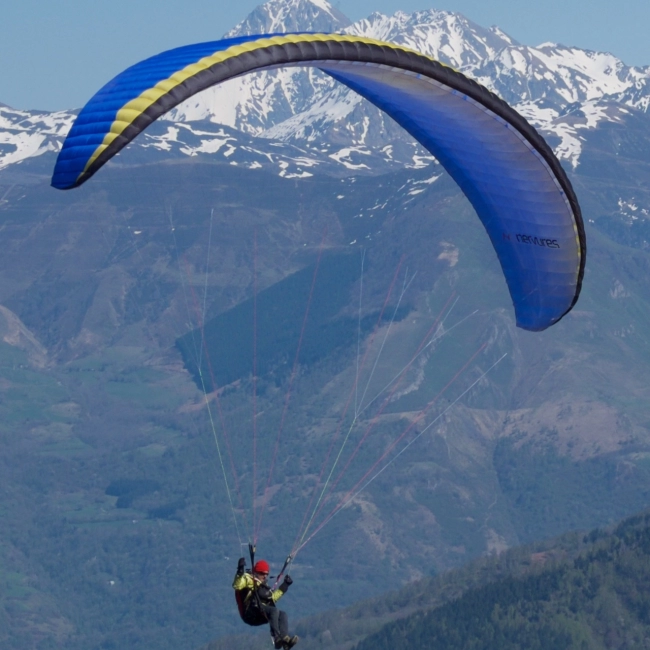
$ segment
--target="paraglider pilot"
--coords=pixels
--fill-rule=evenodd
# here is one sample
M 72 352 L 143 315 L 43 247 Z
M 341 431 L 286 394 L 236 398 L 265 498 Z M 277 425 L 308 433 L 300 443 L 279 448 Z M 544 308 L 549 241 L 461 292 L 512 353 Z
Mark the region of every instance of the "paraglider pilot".
M 277 608 L 275 603 L 284 595 L 293 581 L 289 575 L 285 576 L 284 580 L 277 589 L 272 589 L 267 583 L 270 568 L 268 562 L 261 560 L 256 562 L 251 573 L 246 571 L 244 558 L 239 558 L 237 570 L 233 583 L 240 615 L 243 621 L 248 624 L 254 626 L 269 624 L 275 648 L 287 650 L 294 647 L 298 641 L 298 637 L 290 635 L 288 629 L 288 616 L 285 612 Z

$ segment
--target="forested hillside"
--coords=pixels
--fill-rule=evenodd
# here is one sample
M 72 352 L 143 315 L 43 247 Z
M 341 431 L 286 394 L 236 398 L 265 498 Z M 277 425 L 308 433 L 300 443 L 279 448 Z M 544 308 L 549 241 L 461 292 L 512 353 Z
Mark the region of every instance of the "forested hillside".
M 47 113 L 0 107 L 0 642 L 1 650 L 172 650 L 194 648 L 241 630 L 230 585 L 237 560 L 252 537 L 274 573 L 297 543 L 301 547 L 290 569 L 295 582 L 285 602 L 293 621 L 318 616 L 297 628 L 306 646 L 351 647 L 395 618 L 433 609 L 505 577 L 528 579 L 585 550 L 582 536 L 568 538 L 559 557 L 549 546 L 504 551 L 572 531 L 608 525 L 650 506 L 650 337 L 650 129 L 648 69 L 629 67 L 611 55 L 563 46 L 521 46 L 497 28 L 485 29 L 457 14 L 435 10 L 370 18 L 350 26 L 326 0 L 270 0 L 232 33 L 334 29 L 394 40 L 466 73 L 503 97 L 538 129 L 563 164 L 582 206 L 587 243 L 586 269 L 580 298 L 566 318 L 541 333 L 517 329 L 512 301 L 492 242 L 459 184 L 420 145 L 369 103 L 323 74 L 297 69 L 242 76 L 159 119 L 80 188 L 64 193 L 50 187 L 55 160 L 77 111 Z M 230 95 L 233 119 L 213 112 Z M 251 647 L 247 637 L 220 647 Z M 330 612 L 374 596 L 356 609 Z M 484 557 L 465 571 L 448 572 Z M 382 595 L 406 585 L 385 601 Z
M 471 589 L 462 596 L 432 611 L 420 613 L 389 625 L 356 646 L 356 650 L 386 650 L 395 648 L 453 650 L 547 650 L 608 650 L 646 647 L 650 634 L 650 514 L 626 520 L 610 534 L 601 536 L 597 531 L 588 537 L 591 546 L 574 559 L 550 559 L 541 554 L 537 558 L 540 568 L 525 576 L 509 575 L 483 587 Z
M 477 560 L 464 567 L 412 583 L 398 591 L 359 603 L 346 609 L 332 611 L 300 621 L 296 627 L 304 650 L 382 650 L 407 648 L 411 650 L 549 650 L 605 650 L 643 648 L 650 637 L 650 512 L 646 511 L 606 530 L 597 529 L 589 533 L 571 533 L 547 542 L 514 548 L 496 556 Z M 232 637 L 211 643 L 201 650 L 262 650 L 268 642 L 265 630 L 253 636 Z

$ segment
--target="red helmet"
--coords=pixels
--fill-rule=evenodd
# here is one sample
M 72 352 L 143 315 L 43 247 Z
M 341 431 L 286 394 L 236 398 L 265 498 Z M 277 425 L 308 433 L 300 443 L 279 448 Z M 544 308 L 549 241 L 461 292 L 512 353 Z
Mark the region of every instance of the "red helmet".
M 267 561 L 263 560 L 260 560 L 254 565 L 253 570 L 254 572 L 259 574 L 264 573 L 268 574 L 270 570 L 270 567 Z

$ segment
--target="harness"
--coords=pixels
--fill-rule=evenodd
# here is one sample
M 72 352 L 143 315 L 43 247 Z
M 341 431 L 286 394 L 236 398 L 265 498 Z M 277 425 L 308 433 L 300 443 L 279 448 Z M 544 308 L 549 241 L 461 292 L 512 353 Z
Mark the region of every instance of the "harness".
M 251 576 L 254 587 L 235 591 L 235 596 L 239 613 L 243 621 L 249 625 L 254 626 L 259 626 L 267 624 L 269 622 L 262 606 L 263 604 L 273 606 L 272 591 L 266 584 L 257 582 L 250 571 L 245 572 Z M 251 566 L 254 566 L 255 548 L 252 544 L 249 544 L 249 549 L 251 561 Z
M 260 587 L 251 589 L 246 589 L 235 591 L 235 596 L 239 613 L 243 621 L 249 625 L 254 626 L 260 626 L 268 623 L 268 619 L 262 607 L 262 598 L 258 592 Z

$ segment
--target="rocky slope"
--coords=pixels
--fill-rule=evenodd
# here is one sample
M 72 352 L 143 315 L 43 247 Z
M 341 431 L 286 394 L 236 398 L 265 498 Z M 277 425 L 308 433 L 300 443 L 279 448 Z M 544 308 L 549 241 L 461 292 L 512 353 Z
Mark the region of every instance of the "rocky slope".
M 370 109 L 323 78 L 305 73 L 243 79 L 225 120 L 206 96 L 198 98 L 195 117 L 171 113 L 78 192 L 56 192 L 48 186 L 54 156 L 73 115 L 33 113 L 0 106 L 0 247 L 0 422 L 0 513 L 0 626 L 11 649 L 50 643 L 53 647 L 189 647 L 238 629 L 229 582 L 242 542 L 251 531 L 251 518 L 269 498 L 259 535 L 260 553 L 281 562 L 296 538 L 315 488 L 327 476 L 330 445 L 351 430 L 340 468 L 357 452 L 310 529 L 384 465 L 376 463 L 388 449 L 404 452 L 307 544 L 295 563 L 291 615 L 322 612 L 323 601 L 346 604 L 403 582 L 463 564 L 474 557 L 575 528 L 597 526 L 647 506 L 650 490 L 650 431 L 647 419 L 650 297 L 647 286 L 650 200 L 650 118 L 644 98 L 647 69 L 631 69 L 607 56 L 548 45 L 525 49 L 497 29 L 484 30 L 456 15 L 433 11 L 384 17 L 376 14 L 353 26 L 322 2 L 270 2 L 236 30 L 281 28 L 289 7 L 297 28 L 359 29 L 386 38 L 402 38 L 490 83 L 537 123 L 566 162 L 585 214 L 589 254 L 583 294 L 572 314 L 550 330 L 537 335 L 516 330 L 501 270 L 468 202 L 439 167 Z M 201 356 L 200 322 L 235 323 L 220 349 L 237 380 L 206 397 L 183 365 L 176 341 L 194 334 L 194 355 Z M 317 302 L 306 321 L 323 326 L 305 339 L 306 356 L 292 373 L 297 347 L 278 343 L 299 333 L 306 306 L 293 298 L 309 294 L 314 277 L 327 280 L 328 301 Z M 254 305 L 279 314 L 298 313 L 299 328 L 267 327 L 258 332 L 259 362 L 273 360 L 265 375 L 252 382 Z M 220 442 L 241 541 L 224 484 L 215 437 Z M 424 349 L 398 383 L 393 382 L 422 344 Z M 282 429 L 274 471 L 268 480 L 278 429 Z M 256 431 L 258 470 L 252 468 L 252 432 Z

